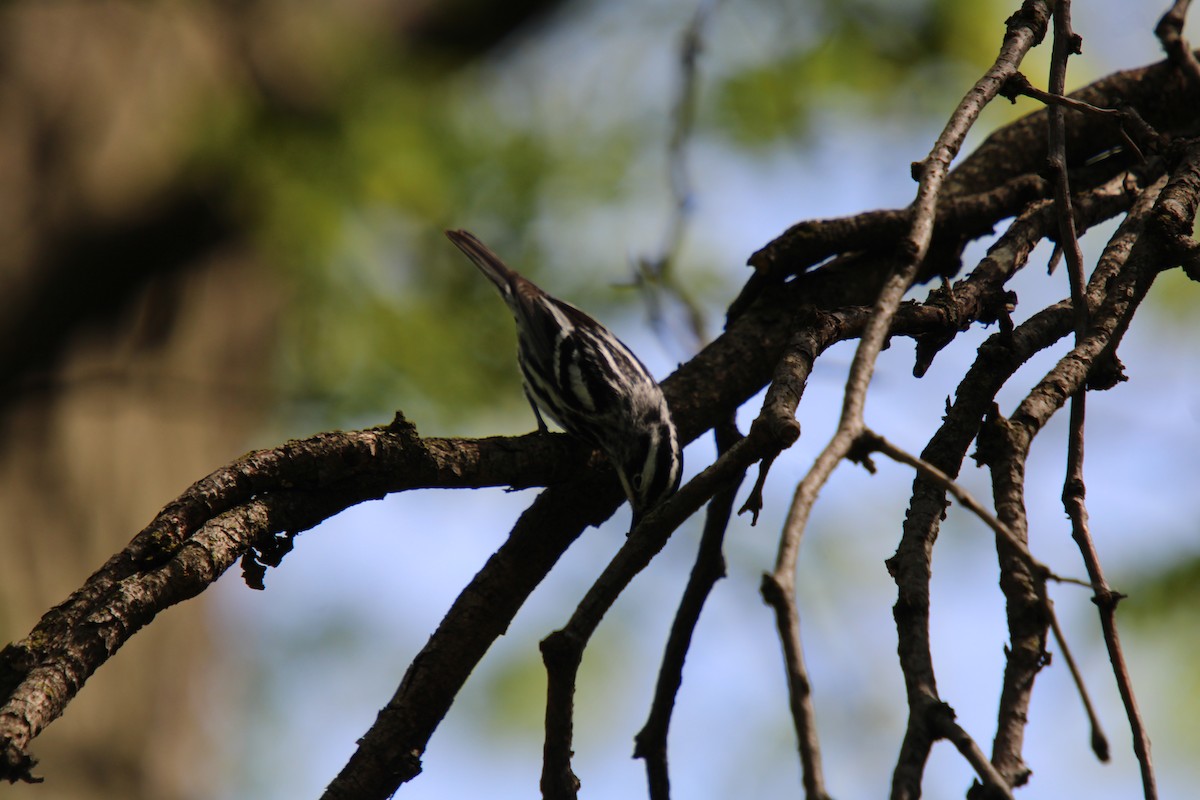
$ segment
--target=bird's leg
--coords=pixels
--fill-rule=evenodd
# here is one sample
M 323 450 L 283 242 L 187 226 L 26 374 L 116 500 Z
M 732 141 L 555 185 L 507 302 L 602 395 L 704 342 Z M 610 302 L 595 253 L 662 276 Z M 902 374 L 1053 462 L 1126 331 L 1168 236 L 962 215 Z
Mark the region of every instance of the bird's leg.
M 538 428 L 537 433 L 542 434 L 550 433 L 542 416 L 538 407 L 533 398 L 526 389 L 524 393 L 536 419 Z

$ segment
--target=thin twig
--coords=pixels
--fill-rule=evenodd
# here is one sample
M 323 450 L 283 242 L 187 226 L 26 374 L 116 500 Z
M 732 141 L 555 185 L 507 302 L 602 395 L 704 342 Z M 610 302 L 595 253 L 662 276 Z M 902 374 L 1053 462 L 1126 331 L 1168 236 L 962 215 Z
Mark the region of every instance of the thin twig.
M 704 31 L 720 0 L 702 0 L 684 31 L 679 44 L 679 82 L 667 147 L 667 181 L 672 195 L 672 205 L 660 250 L 656 256 L 644 256 L 638 259 L 635 285 L 651 290 L 645 293 L 649 306 L 652 325 L 661 328 L 665 323 L 662 313 L 659 290 L 673 298 L 683 310 L 695 350 L 708 342 L 703 310 L 686 286 L 678 280 L 674 267 L 683 244 L 692 210 L 693 190 L 687 151 L 694 131 L 699 83 L 699 57 L 703 49 Z
M 1005 95 L 1012 97 L 1022 95 L 1043 103 L 1052 108 L 1067 108 L 1086 114 L 1107 118 L 1121 118 L 1122 110 L 1102 107 L 1068 96 L 1064 93 L 1065 85 L 1061 80 L 1056 82 L 1052 74 L 1049 90 L 1042 90 L 1033 85 L 1024 74 L 1018 72 L 1011 77 L 1005 87 Z M 1065 78 L 1065 71 L 1061 77 Z
M 1091 730 L 1090 740 L 1093 751 L 1099 760 L 1107 763 L 1110 759 L 1110 749 L 1108 740 L 1091 699 L 1081 672 L 1064 635 L 1056 614 L 1050 617 L 1052 631 L 1083 704 Z
M 1063 94 L 1061 86 L 1058 91 L 1043 91 L 1033 86 L 1023 74 L 1016 73 L 1009 80 L 1004 91 L 1004 95 L 1012 99 L 1021 94 L 1046 104 L 1049 109 L 1057 109 L 1060 116 L 1064 108 L 1114 121 L 1119 124 L 1118 130 L 1126 146 L 1141 160 L 1145 161 L 1145 156 L 1126 128 L 1127 126 L 1155 149 L 1161 146 L 1161 136 L 1140 117 L 1132 107 L 1114 108 L 1104 108 Z
M 541 649 L 548 679 L 544 757 L 541 785 L 544 797 L 559 800 L 575 797 L 579 784 L 570 766 L 573 731 L 573 701 L 578 669 L 588 642 L 608 610 L 628 585 L 662 549 L 675 529 L 718 493 L 741 480 L 749 466 L 779 448 L 762 426 L 752 426 L 750 434 L 737 443 L 639 523 L 586 593 L 565 625 L 542 640 Z
M 1200 61 L 1196 57 L 1189 44 L 1182 34 L 1191 0 L 1175 0 L 1172 6 L 1159 21 L 1155 29 L 1155 33 L 1172 62 L 1179 68 L 1188 79 L 1194 89 L 1200 90 Z
M 1089 316 L 1085 295 L 1083 258 L 1076 230 L 1067 166 L 1064 111 L 1061 105 L 1051 105 L 1048 110 L 1048 153 L 1051 176 L 1055 191 L 1055 205 L 1059 223 L 1058 249 L 1065 258 L 1074 314 L 1075 344 L 1079 345 L 1087 331 Z M 1085 489 L 1083 475 L 1086 393 L 1086 384 L 1070 400 L 1067 466 L 1062 496 L 1064 505 L 1073 525 L 1086 524 Z M 1060 96 L 1064 94 L 1068 57 L 1079 52 L 1079 39 L 1072 29 L 1070 0 L 1059 0 L 1054 15 L 1052 57 L 1048 84 L 1050 93 Z M 1107 741 L 1081 675 L 1069 649 L 1057 618 L 1051 614 L 1051 627 L 1065 658 L 1089 719 L 1093 750 L 1103 762 L 1109 758 Z
M 996 97 L 1008 76 L 1015 72 L 1025 54 L 1043 36 L 1049 13 L 1047 3 L 1029 3 L 1038 18 L 1030 20 L 1013 18 L 1000 53 L 994 64 L 963 98 L 924 161 L 919 164 L 920 180 L 909 233 L 901 247 L 903 259 L 883 287 L 861 339 L 850 368 L 838 429 L 798 487 L 788 517 L 776 562 L 776 576 L 794 572 L 799 541 L 817 494 L 841 459 L 845 457 L 861 431 L 865 394 L 896 309 L 928 250 L 938 198 L 949 164 L 958 152 L 964 138 L 985 105 Z M 795 581 L 783 577 L 782 584 L 790 587 Z
M 1088 529 L 1085 513 L 1072 513 L 1072 535 L 1080 549 L 1093 582 L 1093 602 L 1097 605 L 1104 639 L 1114 673 L 1118 689 L 1130 723 L 1135 754 L 1138 760 L 1143 786 L 1143 796 L 1148 800 L 1153 800 L 1158 797 L 1156 781 L 1150 749 L 1150 740 L 1139 710 L 1115 622 L 1115 612 L 1117 604 L 1124 596 L 1110 588 L 1105 579 L 1099 561 L 1099 557 Z
M 788 676 L 803 674 L 803 664 L 797 660 L 801 650 L 795 591 L 795 576 L 800 542 L 816 498 L 839 462 L 848 455 L 864 428 L 863 415 L 867 389 L 896 311 L 929 251 L 938 202 L 948 170 L 966 135 L 985 106 L 998 95 L 1008 77 L 1016 72 L 1025 54 L 1044 36 L 1049 10 L 1047 3 L 1030 1 L 1009 19 L 1007 32 L 995 62 L 961 100 L 926 158 L 912 167 L 919 182 L 908 235 L 901 241 L 896 262 L 874 305 L 849 369 L 839 426 L 796 489 L 780 541 L 775 566 L 768 580 L 779 599 L 774 605 Z M 806 698 L 795 693 L 808 690 L 800 681 L 788 681 L 795 726 L 804 744 L 803 731 L 810 723 L 802 715 Z
M 1043 579 L 1091 588 L 1091 584 L 1085 580 L 1057 575 L 1031 553 L 1025 543 L 1010 529 L 988 510 L 968 491 L 935 466 L 893 444 L 867 428 L 861 435 L 858 442 L 862 449 L 855 452 L 880 452 L 897 462 L 913 467 L 925 478 L 951 495 L 965 508 L 974 514 L 1015 550 L 1035 575 Z
M 963 757 L 972 767 L 989 793 L 988 798 L 1003 798 L 1003 800 L 1013 800 L 1013 795 L 1003 776 L 988 759 L 984 752 L 964 728 L 955 721 L 952 712 L 948 712 L 935 715 L 935 727 L 939 735 L 952 743 Z
M 1121 596 L 1112 592 L 1104 578 L 1098 555 L 1088 527 L 1088 516 L 1085 503 L 1085 486 L 1083 476 L 1084 444 L 1083 435 L 1086 389 L 1082 387 L 1071 400 L 1070 412 L 1067 472 L 1062 495 L 1062 501 L 1071 523 L 1072 535 L 1082 553 L 1092 584 L 1094 594 L 1093 599 L 1099 610 L 1102 629 L 1121 696 L 1129 718 L 1134 738 L 1134 751 L 1139 761 L 1145 800 L 1154 800 L 1158 797 L 1150 750 L 1150 740 L 1141 718 L 1124 658 L 1115 622 L 1115 608 Z
M 796 734 L 806 800 L 829 800 L 825 785 L 811 684 L 803 654 L 798 607 L 789 591 L 777 581 L 775 575 L 768 573 L 763 575 L 760 592 L 764 600 L 774 611 L 784 656 L 790 709 Z
M 705 523 L 694 566 L 684 591 L 666 644 L 653 699 L 647 720 L 635 738 L 634 758 L 645 759 L 650 800 L 670 800 L 667 737 L 676 696 L 682 683 L 684 661 L 706 600 L 718 580 L 725 577 L 725 563 L 722 550 L 737 490 L 741 484 L 740 480 L 716 494 L 707 509 Z M 732 418 L 728 423 L 716 429 L 718 452 L 723 453 L 742 438 Z
M 1076 317 L 1076 341 L 1082 338 L 1087 328 L 1088 310 L 1084 295 L 1084 264 L 1076 230 L 1066 158 L 1064 109 L 1059 104 L 1048 107 L 1048 160 L 1054 191 L 1059 231 L 1058 244 L 1066 261 L 1071 295 Z M 1067 64 L 1070 55 L 1080 52 L 1080 39 L 1070 28 L 1070 0 L 1058 0 L 1054 12 L 1053 39 L 1049 86 L 1051 93 L 1060 97 L 1064 96 Z

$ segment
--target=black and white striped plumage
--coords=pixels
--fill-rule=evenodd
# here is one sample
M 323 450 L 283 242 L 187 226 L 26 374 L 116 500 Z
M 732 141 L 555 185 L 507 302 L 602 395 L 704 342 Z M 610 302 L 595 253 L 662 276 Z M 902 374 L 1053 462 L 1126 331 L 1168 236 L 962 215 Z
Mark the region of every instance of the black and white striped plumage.
M 515 319 L 518 333 L 518 361 L 524 380 L 525 391 L 542 431 L 546 429 L 541 412 L 577 438 L 604 451 L 614 465 L 632 506 L 635 521 L 675 491 L 680 481 L 683 454 L 662 390 L 639 359 L 605 327 L 572 305 L 554 298 L 504 264 L 501 259 L 468 231 L 447 231 L 447 236 L 499 290 Z

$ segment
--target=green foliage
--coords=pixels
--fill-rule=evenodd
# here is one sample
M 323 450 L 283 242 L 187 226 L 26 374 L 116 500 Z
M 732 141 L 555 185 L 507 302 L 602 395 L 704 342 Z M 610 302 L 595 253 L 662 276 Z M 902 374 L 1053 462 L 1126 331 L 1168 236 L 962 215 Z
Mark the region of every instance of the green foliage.
M 1142 691 L 1143 702 L 1161 706 L 1157 715 L 1171 723 L 1170 747 L 1181 754 L 1191 754 L 1200 743 L 1200 734 L 1195 726 L 1196 698 L 1200 697 L 1200 673 L 1194 667 L 1200 659 L 1200 640 L 1194 635 L 1180 635 L 1180 631 L 1196 631 L 1196 609 L 1200 607 L 1200 555 L 1191 555 L 1169 565 L 1159 572 L 1146 575 L 1118 587 L 1129 596 L 1118 605 L 1118 620 L 1122 627 L 1125 650 L 1138 665 L 1145 660 L 1144 670 L 1153 671 L 1152 685 L 1171 687 L 1169 692 Z M 1144 675 L 1140 685 L 1147 685 Z
M 1124 589 L 1130 596 L 1120 604 L 1120 614 L 1138 625 L 1161 626 L 1166 630 L 1179 630 L 1172 622 L 1172 616 L 1181 613 L 1192 615 L 1200 605 L 1200 556 L 1193 556 L 1173 563 L 1157 573 L 1143 576 Z
M 544 737 L 544 711 L 546 692 L 546 669 L 536 649 L 528 648 L 513 653 L 491 665 L 480 677 L 482 682 L 477 691 L 471 691 L 472 719 L 484 726 L 487 738 L 500 739 L 519 735 L 538 742 Z M 595 727 L 576 732 L 581 738 L 609 728 L 627 697 L 614 695 L 613 686 L 627 686 L 628 676 L 623 672 L 631 662 L 631 646 L 626 626 L 601 629 L 580 668 L 578 691 L 575 701 L 578 713 L 595 723 Z
M 821 110 L 860 110 L 873 117 L 914 118 L 939 110 L 994 57 L 996 33 L 1006 11 L 994 2 L 966 4 L 943 0 L 892 3 L 881 0 L 820 3 L 778 30 L 779 46 L 764 48 L 765 56 L 723 77 L 714 89 L 716 124 L 741 145 L 762 147 L 804 135 Z
M 1166 271 L 1157 277 L 1149 299 L 1160 313 L 1155 319 L 1157 323 L 1174 326 L 1167 334 L 1178 336 L 1191 336 L 1191 330 L 1200 311 L 1200 286 L 1180 269 Z M 1185 342 L 1190 340 L 1181 339 Z
M 647 207 L 646 192 L 659 191 L 664 221 L 670 204 L 664 161 L 673 87 L 678 75 L 677 41 L 695 7 L 683 2 L 630 6 L 619 18 L 586 11 L 506 52 L 465 66 L 441 61 L 437 53 L 397 53 L 394 44 L 348 24 L 302 26 L 304 38 L 328 36 L 330 41 L 312 50 L 298 104 L 246 93 L 213 110 L 199 135 L 205 160 L 236 176 L 240 201 L 256 224 L 259 244 L 289 287 L 278 375 L 298 429 L 379 422 L 400 406 L 428 432 L 448 425 L 458 432 L 482 410 L 526 413 L 513 360 L 512 322 L 489 286 L 444 242 L 443 227 L 472 227 L 513 263 L 537 280 L 545 257 L 540 230 L 583 227 L 590 219 L 630 215 L 629 206 Z M 701 112 L 695 139 L 715 132 L 729 153 L 778 145 L 789 148 L 823 108 L 839 107 L 910 116 L 944 106 L 946 91 L 961 91 L 961 75 L 991 56 L 1003 13 L 992 3 L 856 1 L 797 7 L 718 5 L 700 61 Z M 590 256 L 610 264 L 603 273 L 575 253 L 568 265 L 586 280 L 548 279 L 546 284 L 589 308 L 616 296 L 579 297 L 578 292 L 612 285 L 612 261 L 627 258 L 630 242 L 612 242 L 609 250 Z M 555 37 L 574 41 L 568 59 Z

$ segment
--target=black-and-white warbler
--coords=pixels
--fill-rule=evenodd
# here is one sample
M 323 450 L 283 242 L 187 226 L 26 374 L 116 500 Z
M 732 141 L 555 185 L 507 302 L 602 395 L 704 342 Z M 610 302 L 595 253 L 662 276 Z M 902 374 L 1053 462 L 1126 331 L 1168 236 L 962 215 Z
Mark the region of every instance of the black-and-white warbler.
M 515 318 L 518 336 L 518 361 L 524 380 L 524 389 L 542 432 L 546 430 L 541 411 L 570 434 L 603 451 L 614 465 L 632 508 L 635 525 L 641 516 L 677 490 L 683 464 L 680 443 L 661 388 L 638 358 L 604 326 L 579 309 L 552 296 L 504 264 L 499 257 L 468 231 L 446 231 L 448 237 L 498 289 Z

